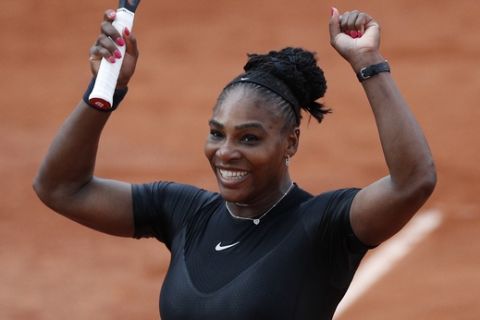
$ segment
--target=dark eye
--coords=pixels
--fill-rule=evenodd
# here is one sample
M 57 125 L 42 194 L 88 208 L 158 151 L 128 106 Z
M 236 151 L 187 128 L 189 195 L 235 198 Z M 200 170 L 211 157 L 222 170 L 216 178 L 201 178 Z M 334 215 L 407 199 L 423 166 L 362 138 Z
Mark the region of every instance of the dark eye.
M 211 129 L 210 132 L 210 137 L 217 140 L 223 138 L 223 134 L 219 131 L 214 129 Z
M 252 134 L 247 134 L 242 137 L 241 141 L 245 143 L 252 144 L 258 142 L 260 139 L 256 136 Z

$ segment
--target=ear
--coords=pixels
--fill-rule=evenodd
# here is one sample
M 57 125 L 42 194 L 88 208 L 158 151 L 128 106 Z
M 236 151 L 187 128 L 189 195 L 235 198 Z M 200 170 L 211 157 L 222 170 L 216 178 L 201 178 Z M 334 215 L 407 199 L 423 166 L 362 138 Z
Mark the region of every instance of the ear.
M 293 157 L 296 153 L 298 148 L 300 136 L 300 127 L 296 127 L 288 133 L 287 138 L 287 148 L 286 152 L 288 156 Z

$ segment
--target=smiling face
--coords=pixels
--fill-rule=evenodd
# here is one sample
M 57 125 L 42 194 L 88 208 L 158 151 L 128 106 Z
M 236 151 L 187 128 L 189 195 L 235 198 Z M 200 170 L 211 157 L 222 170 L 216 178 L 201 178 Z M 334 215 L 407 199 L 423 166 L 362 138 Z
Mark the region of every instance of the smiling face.
M 295 152 L 299 136 L 285 131 L 283 118 L 275 113 L 275 107 L 267 103 L 253 90 L 242 85 L 229 91 L 227 95 L 214 110 L 210 123 L 210 133 L 205 145 L 205 153 L 216 176 L 220 192 L 226 201 L 260 206 L 274 202 L 290 182 L 285 161 L 287 155 L 292 156 Z

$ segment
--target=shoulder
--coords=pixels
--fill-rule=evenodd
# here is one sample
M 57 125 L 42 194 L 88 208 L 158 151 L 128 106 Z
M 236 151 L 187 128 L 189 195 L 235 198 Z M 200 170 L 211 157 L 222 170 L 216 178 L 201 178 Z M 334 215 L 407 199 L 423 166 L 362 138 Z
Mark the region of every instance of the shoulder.
M 334 210 L 340 206 L 350 206 L 355 196 L 360 190 L 359 188 L 341 188 L 343 189 L 330 190 L 311 197 L 306 200 L 302 205 L 306 211 L 325 212 Z
M 346 188 L 344 189 L 340 189 L 328 191 L 312 197 L 306 201 L 301 206 L 301 219 L 303 222 L 305 228 L 311 233 L 316 234 L 320 231 L 325 232 L 333 232 L 342 230 L 347 232 L 350 228 L 350 208 L 354 198 L 360 189 L 356 188 Z
M 218 193 L 209 191 L 192 185 L 167 181 L 158 181 L 154 182 L 139 184 L 133 184 L 132 187 L 134 198 L 150 198 L 151 201 L 158 201 L 163 202 L 167 201 L 172 202 L 184 201 L 203 202 L 208 202 L 216 200 L 221 196 Z
M 137 184 L 132 185 L 133 207 L 135 227 L 135 238 L 154 236 L 163 241 L 169 246 L 174 235 L 195 216 L 203 210 L 221 202 L 221 196 L 217 193 L 208 191 L 204 189 L 189 185 L 180 183 L 161 181 L 151 183 Z
M 303 204 L 305 208 L 302 212 L 301 220 L 307 233 L 317 246 L 317 247 L 336 248 L 340 250 L 343 246 L 348 249 L 347 251 L 352 253 L 363 252 L 370 247 L 365 245 L 357 238 L 352 229 L 350 219 L 350 211 L 353 200 L 360 190 L 357 188 L 344 188 L 325 192 L 313 197 Z
M 182 221 L 196 214 L 208 206 L 221 202 L 221 196 L 217 193 L 213 192 L 197 187 L 191 185 L 164 181 L 151 182 L 153 183 L 137 184 L 132 186 L 133 204 L 135 216 L 146 216 L 171 220 L 181 219 Z

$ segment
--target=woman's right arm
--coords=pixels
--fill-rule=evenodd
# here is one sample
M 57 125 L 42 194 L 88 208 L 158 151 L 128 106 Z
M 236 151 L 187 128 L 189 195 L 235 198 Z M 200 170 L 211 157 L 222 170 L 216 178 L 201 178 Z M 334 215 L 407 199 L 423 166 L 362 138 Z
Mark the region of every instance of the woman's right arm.
M 93 109 L 82 100 L 60 128 L 46 155 L 34 181 L 33 187 L 40 199 L 48 206 L 57 212 L 71 219 L 96 230 L 114 235 L 132 237 L 134 232 L 131 186 L 127 183 L 99 178 L 94 176 L 94 170 L 98 144 L 102 130 L 110 114 Z M 138 52 L 134 36 L 127 31 L 121 35 L 116 32 L 111 23 L 115 17 L 115 11 L 110 10 L 105 13 L 104 21 L 102 25 L 102 33 L 90 51 L 90 57 L 92 72 L 96 75 L 102 57 L 108 58 L 114 56 L 116 48 L 113 42 L 122 43 L 122 36 L 126 47 L 125 57 L 117 84 L 117 88 L 124 88 L 133 74 L 138 56 Z

